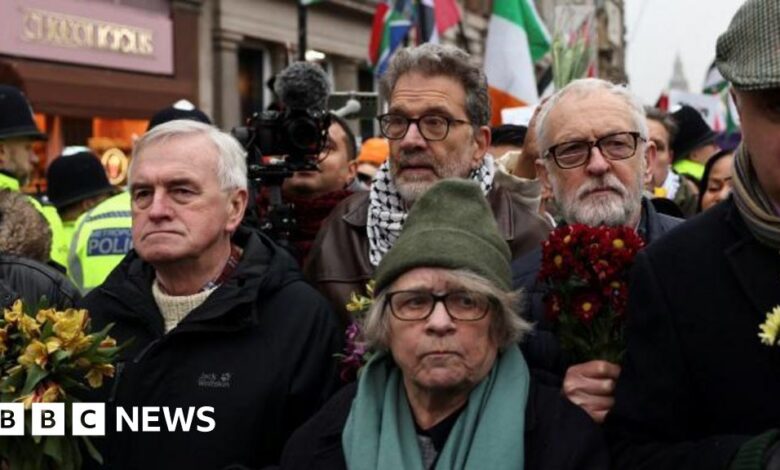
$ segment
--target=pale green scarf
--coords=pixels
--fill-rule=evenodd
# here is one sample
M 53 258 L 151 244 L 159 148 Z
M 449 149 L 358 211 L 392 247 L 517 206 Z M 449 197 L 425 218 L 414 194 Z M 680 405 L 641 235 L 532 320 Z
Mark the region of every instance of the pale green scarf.
M 776 250 L 780 250 L 780 217 L 775 213 L 772 203 L 761 188 L 758 181 L 748 153 L 745 147 L 741 144 L 736 153 L 734 162 L 735 174 L 733 180 L 734 189 L 733 193 L 736 205 L 748 228 L 758 241 Z
M 530 379 L 527 365 L 517 346 L 513 345 L 499 355 L 487 377 L 471 391 L 467 405 L 458 418 L 437 460 L 435 469 L 484 468 L 494 470 L 524 468 L 524 444 L 525 412 Z M 342 437 L 342 443 L 348 468 L 355 470 L 373 469 L 380 470 L 424 470 L 412 415 L 403 384 L 401 373 L 389 353 L 378 354 L 369 361 L 359 379 L 358 388 Z

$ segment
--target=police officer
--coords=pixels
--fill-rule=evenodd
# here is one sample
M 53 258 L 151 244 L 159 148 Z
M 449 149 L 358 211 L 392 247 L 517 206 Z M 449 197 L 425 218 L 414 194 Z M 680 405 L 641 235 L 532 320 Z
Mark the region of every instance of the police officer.
M 68 253 L 71 240 L 76 228 L 76 221 L 84 213 L 112 195 L 116 190 L 109 182 L 104 169 L 96 155 L 84 148 L 66 148 L 62 155 L 51 163 L 47 171 L 47 195 L 49 200 L 56 208 L 62 221 L 65 244 L 60 247 L 60 251 L 52 255 L 53 259 L 64 266 L 68 265 Z
M 0 189 L 4 188 L 17 191 L 28 182 L 33 172 L 34 166 L 37 162 L 37 157 L 33 150 L 33 142 L 41 140 L 45 140 L 46 136 L 37 128 L 29 102 L 19 90 L 10 86 L 0 85 Z M 57 252 L 61 251 L 65 241 L 63 237 L 62 224 L 55 208 L 50 205 L 44 205 L 30 197 L 30 201 L 48 222 L 52 233 L 52 241 L 51 258 L 55 259 Z
M 132 247 L 130 197 L 128 192 L 124 191 L 107 199 L 83 214 L 76 220 L 74 233 L 71 240 L 68 256 L 68 274 L 83 294 L 101 284 Z

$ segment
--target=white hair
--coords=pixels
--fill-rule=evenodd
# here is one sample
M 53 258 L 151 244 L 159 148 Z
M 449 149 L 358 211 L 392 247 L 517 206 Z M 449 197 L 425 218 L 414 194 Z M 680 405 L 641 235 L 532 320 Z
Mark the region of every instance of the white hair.
M 177 137 L 196 135 L 201 135 L 210 140 L 217 150 L 217 175 L 222 190 L 239 189 L 247 189 L 248 183 L 247 176 L 246 153 L 237 140 L 231 135 L 222 131 L 214 126 L 193 120 L 182 119 L 167 122 L 155 127 L 144 135 L 135 143 L 132 154 L 132 159 L 128 173 L 128 183 L 132 186 L 132 177 L 134 164 L 145 148 L 151 145 L 161 143 Z
M 539 143 L 540 155 L 544 156 L 551 145 L 547 140 L 547 126 L 545 126 L 549 112 L 566 96 L 572 94 L 582 96 L 604 91 L 624 101 L 631 113 L 634 124 L 641 137 L 646 140 L 648 136 L 648 130 L 645 111 L 640 99 L 626 87 L 599 78 L 586 78 L 573 81 L 550 97 L 540 108 L 536 124 L 536 136 Z

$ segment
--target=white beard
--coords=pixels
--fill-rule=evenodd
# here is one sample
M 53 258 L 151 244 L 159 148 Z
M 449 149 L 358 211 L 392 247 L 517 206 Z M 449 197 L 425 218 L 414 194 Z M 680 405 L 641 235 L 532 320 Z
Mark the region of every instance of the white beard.
M 571 224 L 577 223 L 592 226 L 602 225 L 615 226 L 627 225 L 637 220 L 641 207 L 641 193 L 642 173 L 638 178 L 635 191 L 630 192 L 613 173 L 609 173 L 602 177 L 590 179 L 572 194 L 564 194 L 554 175 L 550 174 L 554 196 L 559 203 L 565 220 Z M 596 188 L 609 188 L 610 191 L 593 194 L 588 194 Z

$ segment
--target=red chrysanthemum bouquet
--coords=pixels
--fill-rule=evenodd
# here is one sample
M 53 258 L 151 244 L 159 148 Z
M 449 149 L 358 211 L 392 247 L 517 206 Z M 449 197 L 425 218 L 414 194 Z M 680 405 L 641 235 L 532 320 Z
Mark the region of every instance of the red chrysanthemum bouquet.
M 553 324 L 562 348 L 573 362 L 582 362 L 598 359 L 619 363 L 625 348 L 623 332 L 628 293 L 628 275 L 636 254 L 644 245 L 642 238 L 632 229 L 625 227 L 589 226 L 577 224 L 560 227 L 553 231 L 543 245 L 542 262 L 538 280 L 550 287 L 545 299 L 546 316 Z

